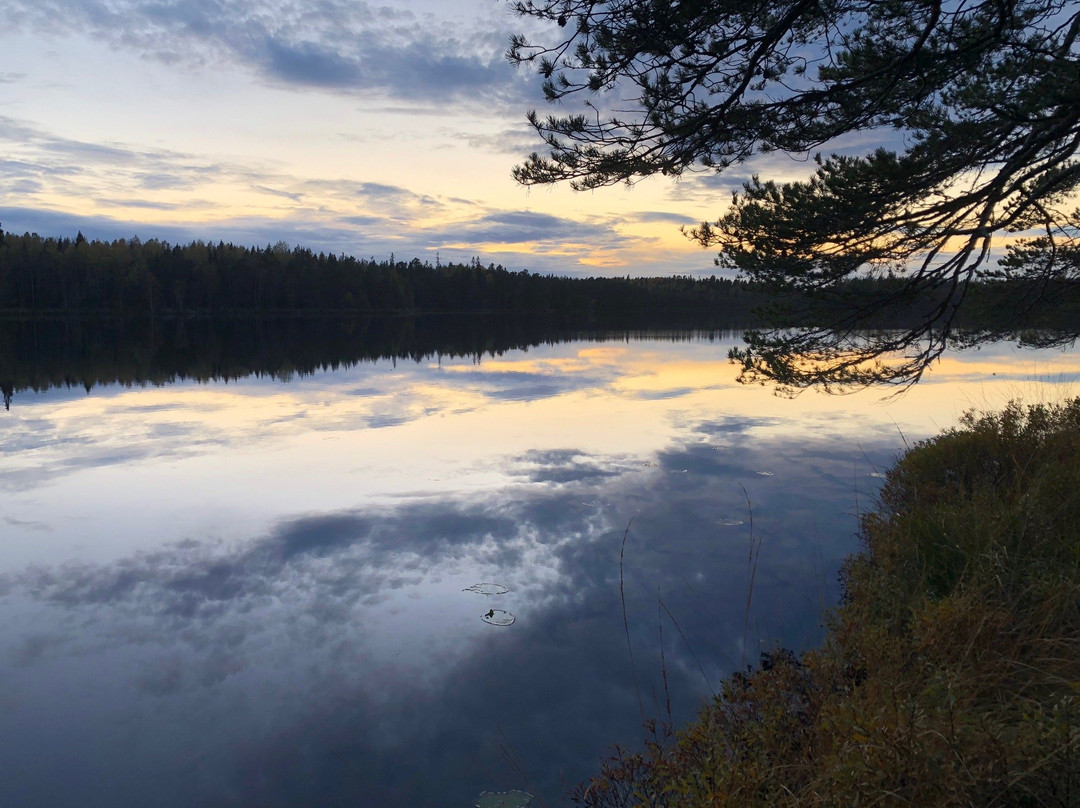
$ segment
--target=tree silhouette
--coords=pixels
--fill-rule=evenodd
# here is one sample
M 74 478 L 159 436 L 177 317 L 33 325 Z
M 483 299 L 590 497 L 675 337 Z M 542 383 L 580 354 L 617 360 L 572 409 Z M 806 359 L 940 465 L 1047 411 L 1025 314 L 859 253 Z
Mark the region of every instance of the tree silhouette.
M 881 382 L 912 384 L 951 341 L 972 280 L 982 277 L 1001 284 L 1026 317 L 1043 304 L 1072 306 L 1077 298 L 1080 218 L 1073 195 L 1080 180 L 1080 6 L 1064 0 L 682 0 L 518 0 L 511 5 L 519 15 L 555 24 L 550 45 L 515 36 L 508 54 L 513 63 L 533 63 L 544 77 L 547 100 L 565 103 L 580 97 L 582 111 L 529 120 L 548 147 L 515 169 L 515 178 L 527 185 L 566 181 L 581 190 L 657 175 L 678 176 L 690 171 L 719 172 L 768 151 L 806 157 L 854 134 L 873 133 L 884 145 L 867 154 L 819 157 L 810 179 L 782 184 L 753 177 L 718 220 L 687 231 L 689 236 L 719 251 L 718 262 L 783 294 L 791 301 L 781 328 L 750 333 L 747 348 L 734 352 L 747 380 L 773 380 L 791 389 L 820 384 L 844 387 Z M 851 279 L 886 278 L 885 294 L 867 299 Z M 868 332 L 884 312 L 901 313 L 905 326 L 886 332 Z M 1004 321 L 994 334 L 1016 331 Z

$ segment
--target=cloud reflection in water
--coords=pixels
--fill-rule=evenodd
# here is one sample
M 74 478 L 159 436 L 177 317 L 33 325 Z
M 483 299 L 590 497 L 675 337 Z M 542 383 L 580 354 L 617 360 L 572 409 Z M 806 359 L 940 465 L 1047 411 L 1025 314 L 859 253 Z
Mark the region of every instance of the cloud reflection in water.
M 812 643 L 820 607 L 836 594 L 825 570 L 852 547 L 852 451 L 807 444 L 740 443 L 716 452 L 709 424 L 694 443 L 661 452 L 656 469 L 573 450 L 530 452 L 510 464 L 526 481 L 471 502 L 432 498 L 379 508 L 305 515 L 279 521 L 267 534 L 233 546 L 189 540 L 106 563 L 32 567 L 3 581 L 28 613 L 7 639 L 15 648 L 14 686 L 0 738 L 25 763 L 4 789 L 24 805 L 71 802 L 88 787 L 79 774 L 58 777 L 45 793 L 32 759 L 49 747 L 56 756 L 82 757 L 86 742 L 111 751 L 106 768 L 115 787 L 100 804 L 136 804 L 146 778 L 157 778 L 163 760 L 187 761 L 174 771 L 176 804 L 463 805 L 482 789 L 526 787 L 554 797 L 584 774 L 611 741 L 639 738 L 639 717 L 618 608 L 618 553 L 623 531 L 633 517 L 625 565 L 632 634 L 650 714 L 658 685 L 657 587 L 692 649 L 668 626 L 666 656 L 678 719 L 686 718 L 708 690 L 691 650 L 712 683 L 743 661 L 740 646 L 748 534 L 716 528 L 718 518 L 746 510 L 738 480 L 750 489 L 756 529 L 766 538 L 753 618 L 761 642 Z M 478 619 L 488 606 L 461 592 L 465 585 L 490 578 L 511 587 L 498 603 L 519 617 L 514 626 L 496 632 Z M 44 710 L 73 700 L 93 730 L 66 736 L 38 719 Z M 767 458 L 785 470 L 766 486 L 750 477 Z M 507 743 L 527 766 L 528 782 L 509 768 L 500 751 Z M 110 683 L 101 694 L 75 681 Z
M 468 806 L 481 791 L 527 790 L 554 804 L 614 743 L 640 740 L 640 715 L 621 617 L 618 559 L 624 533 L 629 626 L 646 713 L 662 717 L 658 594 L 679 625 L 664 624 L 664 648 L 676 722 L 686 719 L 724 676 L 776 642 L 801 648 L 819 641 L 822 609 L 836 600 L 838 560 L 854 548 L 855 513 L 866 507 L 901 440 L 895 416 L 913 440 L 912 419 L 831 400 L 782 402 L 732 384 L 722 358 L 727 346 L 641 344 L 625 347 L 560 346 L 485 364 L 369 366 L 284 384 L 253 380 L 221 387 L 188 385 L 142 391 L 104 391 L 103 399 L 47 398 L 13 412 L 0 482 L 8 502 L 0 593 L 0 743 L 6 757 L 0 803 L 24 806 Z M 751 518 L 763 546 L 745 648 L 743 630 Z M 461 591 L 477 581 L 497 581 L 510 589 L 496 598 Z M 514 626 L 496 628 L 480 620 L 493 607 L 515 614 Z M 902 407 L 931 413 L 921 388 Z M 143 533 L 112 545 L 103 529 Z

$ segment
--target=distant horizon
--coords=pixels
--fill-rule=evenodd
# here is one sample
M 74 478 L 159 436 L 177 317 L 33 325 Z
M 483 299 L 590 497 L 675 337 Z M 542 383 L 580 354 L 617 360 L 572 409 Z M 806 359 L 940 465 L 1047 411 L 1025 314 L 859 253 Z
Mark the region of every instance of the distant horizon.
M 244 245 L 286 242 L 359 257 L 397 254 L 454 261 L 481 260 L 542 273 L 649 276 L 713 273 L 713 253 L 682 235 L 680 228 L 715 220 L 754 173 L 781 181 L 807 176 L 814 162 L 773 153 L 719 175 L 706 171 L 583 192 L 560 186 L 530 189 L 517 185 L 510 172 L 545 144 L 525 121 L 529 110 L 558 112 L 544 102 L 541 77 L 530 69 L 515 69 L 504 57 L 512 34 L 535 29 L 535 21 L 516 19 L 500 0 L 327 0 L 314 6 L 267 0 L 162 5 L 151 0 L 120 0 L 107 4 L 69 0 L 61 7 L 35 0 L 7 0 L 0 40 L 0 221 L 13 232 L 84 235 L 99 239 L 222 240 Z M 857 138 L 837 147 L 862 152 L 871 142 Z
M 132 222 L 128 223 L 50 212 L 36 212 L 43 226 L 25 226 L 21 224 L 23 212 L 0 206 L 0 230 L 13 235 L 36 234 L 44 238 L 75 239 L 80 232 L 89 240 L 109 242 L 137 238 L 144 241 L 156 240 L 182 246 L 199 241 L 212 244 L 223 242 L 253 249 L 284 242 L 291 248 L 302 248 L 334 255 L 345 255 L 361 260 L 387 261 L 393 255 L 396 261 L 408 262 L 415 259 L 435 265 L 437 261 L 446 264 L 467 264 L 477 257 L 485 267 L 491 264 L 500 265 L 508 270 L 567 277 L 657 277 L 678 276 L 736 278 L 736 272 L 719 268 L 713 262 L 711 252 L 702 250 L 700 266 L 673 260 L 667 272 L 661 266 L 609 268 L 582 266 L 575 268 L 560 267 L 557 260 L 544 260 L 543 265 L 509 264 L 498 253 L 490 256 L 436 248 L 417 249 L 414 253 L 400 246 L 384 254 L 364 249 L 362 244 L 351 250 L 321 245 L 330 241 L 325 234 L 315 233 L 309 242 L 299 231 L 294 239 L 268 228 L 233 231 L 226 227 L 220 236 L 202 233 L 194 228 L 175 225 L 160 225 L 147 229 L 143 224 Z

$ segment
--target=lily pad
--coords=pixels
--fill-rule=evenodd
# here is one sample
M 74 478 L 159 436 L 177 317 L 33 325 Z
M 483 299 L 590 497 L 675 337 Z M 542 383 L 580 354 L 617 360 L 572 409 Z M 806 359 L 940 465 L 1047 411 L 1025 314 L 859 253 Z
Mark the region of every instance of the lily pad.
M 525 808 L 531 804 L 533 795 L 517 790 L 513 790 L 505 792 L 482 792 L 476 804 L 476 808 Z
M 473 592 L 484 595 L 499 595 L 507 593 L 510 590 L 505 586 L 495 583 L 478 583 L 464 589 L 463 591 Z
M 498 609 L 491 609 L 482 615 L 481 619 L 488 624 L 499 626 L 509 626 L 513 624 L 516 619 L 514 615 L 504 610 Z

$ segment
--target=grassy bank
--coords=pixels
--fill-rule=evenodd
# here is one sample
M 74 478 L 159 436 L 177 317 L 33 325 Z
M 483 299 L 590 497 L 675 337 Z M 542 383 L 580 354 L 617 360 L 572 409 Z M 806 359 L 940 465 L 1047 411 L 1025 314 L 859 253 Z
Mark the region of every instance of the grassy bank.
M 592 781 L 579 786 L 574 801 L 587 806 L 819 806 L 894 805 L 933 806 L 1080 806 L 1080 400 L 1061 406 L 1009 407 L 1001 413 L 967 417 L 959 427 L 913 447 L 888 474 L 877 509 L 861 520 L 864 550 L 844 566 L 845 599 L 832 616 L 825 646 L 800 658 L 779 651 L 765 657 L 755 671 L 728 679 L 721 695 L 673 738 L 638 754 L 617 754 Z

